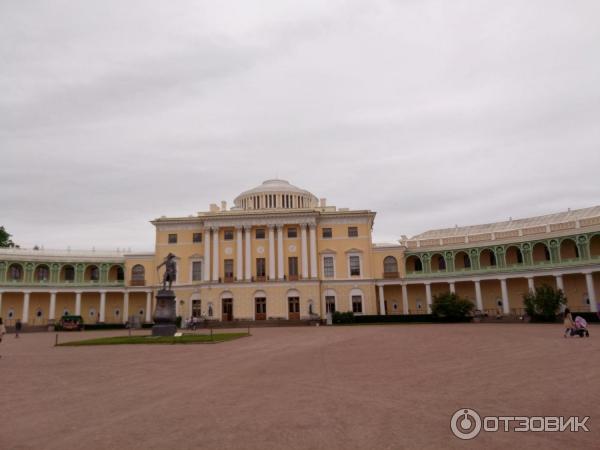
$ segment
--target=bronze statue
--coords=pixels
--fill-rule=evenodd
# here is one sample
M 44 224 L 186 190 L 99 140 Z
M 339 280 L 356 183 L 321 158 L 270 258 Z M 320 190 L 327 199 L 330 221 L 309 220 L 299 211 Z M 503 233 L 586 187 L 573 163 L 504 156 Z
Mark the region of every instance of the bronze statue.
M 165 267 L 165 272 L 163 276 L 163 290 L 166 290 L 166 286 L 167 282 L 169 283 L 168 290 L 171 290 L 172 283 L 176 280 L 176 273 L 177 271 L 175 259 L 175 254 L 169 253 L 166 257 L 164 261 L 158 266 L 157 265 L 157 270 L 164 265 Z

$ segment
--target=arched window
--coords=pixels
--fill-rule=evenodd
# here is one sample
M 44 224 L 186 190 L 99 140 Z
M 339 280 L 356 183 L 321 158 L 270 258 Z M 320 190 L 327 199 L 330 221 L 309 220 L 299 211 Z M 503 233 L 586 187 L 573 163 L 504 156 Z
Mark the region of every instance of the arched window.
M 75 270 L 73 266 L 71 265 L 66 265 L 62 267 L 61 272 L 61 278 L 60 276 L 61 281 L 72 282 L 75 280 Z
M 50 272 L 49 267 L 46 265 L 40 265 L 36 267 L 35 272 L 35 280 L 39 282 L 44 282 L 49 280 L 49 276 Z
M 560 256 L 561 260 L 578 259 L 579 257 L 579 250 L 574 240 L 566 238 L 562 241 L 560 245 Z
M 87 281 L 92 281 L 94 282 L 99 281 L 99 269 L 96 265 L 92 265 L 87 267 L 85 271 L 85 275 L 84 279 Z
M 510 266 L 512 265 L 523 264 L 523 256 L 521 251 L 518 246 L 513 245 L 513 246 L 508 247 L 505 254 L 506 264 Z
M 446 269 L 446 265 L 445 258 L 440 254 L 434 254 L 431 258 L 431 268 L 432 272 L 443 271 L 447 270 Z
M 412 272 L 419 272 L 423 270 L 422 263 L 421 259 L 418 256 L 414 255 L 410 255 L 406 260 L 406 268 L 407 272 L 411 273 Z
M 467 253 L 463 251 L 459 251 L 455 256 L 454 258 L 454 262 L 455 270 L 459 270 L 470 269 L 471 267 L 471 261 L 469 256 L 468 253 Z
M 132 272 L 131 277 L 132 281 L 144 281 L 145 279 L 145 269 L 143 265 L 137 264 L 132 267 Z
M 397 259 L 392 256 L 388 256 L 384 258 L 384 277 L 397 277 L 398 275 L 398 266 Z
M 547 246 L 543 242 L 539 242 L 534 245 L 532 252 L 533 263 L 541 263 L 546 262 L 551 260 L 550 252 Z
M 480 267 L 483 268 L 496 266 L 496 256 L 494 252 L 492 250 L 488 249 L 484 249 L 480 254 Z
M 17 264 L 12 264 L 9 266 L 8 273 L 9 281 L 21 281 L 23 278 L 23 270 L 21 265 Z

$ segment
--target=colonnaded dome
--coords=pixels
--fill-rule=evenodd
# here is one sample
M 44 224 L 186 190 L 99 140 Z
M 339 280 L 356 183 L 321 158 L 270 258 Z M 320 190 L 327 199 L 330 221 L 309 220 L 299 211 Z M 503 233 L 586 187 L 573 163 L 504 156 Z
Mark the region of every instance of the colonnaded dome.
M 279 179 L 271 179 L 265 181 L 259 186 L 243 192 L 234 199 L 234 204 L 237 209 L 249 210 L 266 209 L 284 209 L 307 208 L 313 208 L 318 206 L 318 198 L 310 192 L 290 184 L 288 181 Z

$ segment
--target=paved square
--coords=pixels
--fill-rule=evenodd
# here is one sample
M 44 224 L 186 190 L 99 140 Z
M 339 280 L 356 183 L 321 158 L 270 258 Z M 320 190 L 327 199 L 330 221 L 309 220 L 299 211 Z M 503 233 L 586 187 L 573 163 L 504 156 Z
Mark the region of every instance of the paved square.
M 600 436 L 600 327 L 591 327 L 591 339 L 563 339 L 561 325 L 464 324 L 460 325 L 411 325 L 254 329 L 252 337 L 216 345 L 69 347 L 53 348 L 54 334 L 26 334 L 17 339 L 8 334 L 0 345 L 0 378 L 2 390 L 0 449 L 127 448 L 153 449 L 230 448 L 256 449 L 313 448 L 367 449 L 430 448 L 597 448 Z M 532 415 L 591 416 L 588 433 L 482 433 L 474 441 L 461 441 L 451 435 L 449 424 L 453 412 L 464 407 L 476 409 L 481 415 Z M 115 335 L 123 332 L 62 333 L 60 340 Z

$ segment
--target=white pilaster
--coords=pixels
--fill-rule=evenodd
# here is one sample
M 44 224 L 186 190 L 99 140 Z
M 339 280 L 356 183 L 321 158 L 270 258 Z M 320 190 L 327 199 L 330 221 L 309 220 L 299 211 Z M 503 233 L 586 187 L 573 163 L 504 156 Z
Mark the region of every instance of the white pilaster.
M 502 296 L 503 308 L 503 312 L 506 316 L 510 313 L 510 309 L 508 293 L 507 286 L 507 280 L 505 279 L 501 279 L 501 288 Z
M 213 237 L 213 272 L 212 281 L 218 281 L 219 277 L 220 262 L 219 257 L 219 227 L 212 227 Z
M 403 314 L 405 314 L 405 315 L 409 314 L 408 294 L 407 284 L 402 284 L 402 294 Z
M 379 290 L 379 301 L 380 315 L 386 315 L 385 304 L 384 292 L 384 288 L 383 284 L 378 286 Z
M 483 311 L 483 305 L 482 298 L 481 285 L 479 280 L 474 280 L 475 285 L 476 301 L 476 306 L 479 311 Z
M 268 225 L 269 245 L 269 254 L 268 271 L 267 275 L 268 279 L 272 280 L 276 279 L 275 266 L 275 230 L 273 225 Z
M 147 291 L 146 294 L 146 310 L 145 319 L 146 323 L 150 323 L 152 320 L 152 291 Z
M 564 284 L 562 275 L 557 275 L 555 276 L 557 288 L 558 290 L 562 290 L 564 293 Z
M 310 268 L 311 278 L 316 279 L 318 275 L 317 256 L 316 228 L 316 224 L 311 224 L 309 227 L 310 233 L 309 231 L 310 251 Z
M 243 235 L 241 226 L 236 229 L 236 280 L 239 281 L 243 280 L 243 256 L 242 251 L 243 247 L 242 243 L 242 239 Z
M 431 287 L 430 283 L 425 283 L 426 292 L 427 312 L 429 314 L 431 314 L 432 310 L 431 308 L 432 302 L 432 296 Z
M 55 320 L 56 316 L 56 298 L 57 292 L 55 291 L 51 291 L 50 294 L 50 302 L 49 315 L 48 319 L 51 320 Z M 1 310 L 1 305 L 0 308 Z
M 307 244 L 307 237 L 306 224 L 300 224 L 301 236 L 301 248 L 302 278 L 308 278 L 308 267 Z
M 593 281 L 593 277 L 592 273 L 586 273 L 585 275 L 586 279 L 586 283 L 588 292 L 588 296 L 590 303 L 590 311 L 593 312 L 598 312 L 598 306 L 597 308 L 595 289 Z
M 533 277 L 528 277 L 527 280 L 528 284 L 528 288 L 530 292 L 534 292 L 535 290 L 535 286 Z
M 128 321 L 129 313 L 129 293 L 130 292 L 126 291 L 123 294 L 123 303 L 122 316 L 121 318 L 123 323 L 125 323 Z
M 75 315 L 81 315 L 81 295 L 82 293 L 78 291 L 77 293 L 76 291 L 75 306 Z
M 456 293 L 455 284 L 454 282 L 450 282 L 449 285 L 450 293 L 454 294 Z
M 278 279 L 281 280 L 284 278 L 284 263 L 283 240 L 283 226 L 278 224 L 277 229 L 277 253 L 278 275 Z
M 30 294 L 29 290 L 24 292 L 23 303 L 23 312 L 22 316 L 21 321 L 23 324 L 27 324 L 29 319 L 29 312 L 30 298 Z
M 204 237 L 203 235 L 204 243 L 204 257 L 202 270 L 203 272 L 203 280 L 206 282 L 210 281 L 211 277 L 211 272 L 210 249 L 210 243 L 211 239 L 210 228 L 204 228 Z
M 100 305 L 99 320 L 102 324 L 103 323 L 105 322 L 106 302 L 106 291 L 101 291 L 100 294 Z
M 244 227 L 245 235 L 245 277 L 246 281 L 250 281 L 252 276 L 251 263 L 251 227 Z

